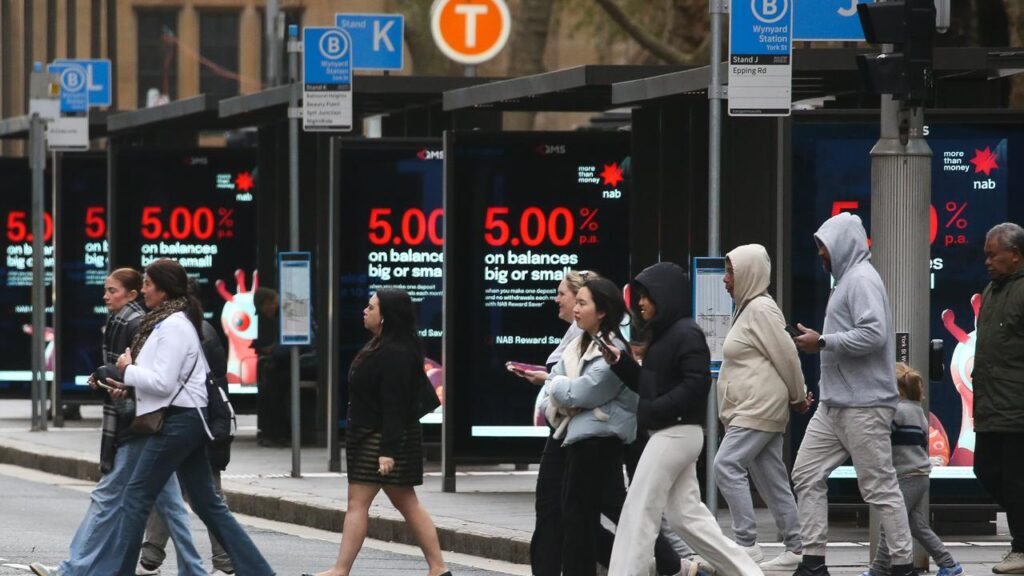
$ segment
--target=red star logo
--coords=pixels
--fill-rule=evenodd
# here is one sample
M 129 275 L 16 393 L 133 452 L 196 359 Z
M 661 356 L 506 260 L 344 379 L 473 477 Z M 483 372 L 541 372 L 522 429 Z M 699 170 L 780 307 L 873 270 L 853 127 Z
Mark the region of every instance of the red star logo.
M 623 181 L 622 170 L 616 163 L 609 165 L 604 165 L 604 169 L 600 175 L 602 177 L 604 185 L 612 186 L 616 186 Z
M 251 174 L 248 172 L 241 172 L 236 176 L 235 183 L 237 189 L 244 192 L 248 192 L 253 188 L 254 184 Z
M 975 150 L 975 156 L 969 162 L 975 166 L 975 174 L 982 173 L 989 177 L 991 170 L 999 168 L 997 161 L 997 154 L 990 149 L 990 147 L 987 147 L 983 150 Z

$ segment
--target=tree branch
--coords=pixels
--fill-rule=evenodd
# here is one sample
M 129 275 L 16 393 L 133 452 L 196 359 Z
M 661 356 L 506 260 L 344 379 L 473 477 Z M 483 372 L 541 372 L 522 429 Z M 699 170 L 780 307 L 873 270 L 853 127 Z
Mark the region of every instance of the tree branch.
M 702 58 L 709 41 L 706 37 L 696 52 L 689 54 L 681 51 L 672 46 L 645 29 L 623 11 L 621 7 L 613 0 L 595 0 L 598 5 L 607 13 L 610 18 L 641 46 L 668 64 L 687 65 L 705 64 L 706 57 Z

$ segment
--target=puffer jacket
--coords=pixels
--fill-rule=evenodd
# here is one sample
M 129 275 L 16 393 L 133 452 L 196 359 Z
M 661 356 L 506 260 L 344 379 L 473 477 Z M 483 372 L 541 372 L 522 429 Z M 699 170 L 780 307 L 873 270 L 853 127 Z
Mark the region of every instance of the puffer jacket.
M 569 445 L 587 438 L 617 436 L 627 445 L 636 439 L 638 395 L 627 388 L 609 367 L 597 345 L 591 342 L 584 353 L 580 355 L 581 334 L 568 344 L 562 354 L 562 358 L 552 370 L 548 390 L 551 400 L 563 408 L 576 408 L 584 410 L 569 420 L 563 445 Z M 615 344 L 621 351 L 626 349 L 625 343 L 616 339 Z
M 705 421 L 710 382 L 710 353 L 704 332 L 686 312 L 686 297 L 689 285 L 685 272 L 677 264 L 662 262 L 651 266 L 640 272 L 632 283 L 631 298 L 631 309 L 639 313 L 639 292 L 645 289 L 656 307 L 656 315 L 642 327 L 649 344 L 641 367 L 627 354 L 623 354 L 612 369 L 628 387 L 639 394 L 638 426 L 645 430 L 658 430 L 681 424 L 702 425 Z

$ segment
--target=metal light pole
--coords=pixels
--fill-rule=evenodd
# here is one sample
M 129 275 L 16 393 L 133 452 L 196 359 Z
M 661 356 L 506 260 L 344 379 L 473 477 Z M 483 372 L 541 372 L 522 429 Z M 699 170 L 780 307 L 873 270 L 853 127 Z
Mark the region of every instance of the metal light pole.
M 299 118 L 293 114 L 289 120 L 289 249 L 293 252 L 299 251 Z M 301 477 L 300 397 L 299 346 L 292 346 L 290 352 L 291 398 L 292 477 Z M 288 30 L 289 76 L 291 90 L 289 100 L 289 110 L 297 110 L 301 86 L 298 72 L 300 47 L 298 41 L 298 26 L 290 26 Z
M 267 49 L 267 69 L 264 74 L 267 87 L 280 85 L 281 81 L 281 60 L 280 39 L 278 31 L 278 17 L 280 13 L 279 0 L 267 0 L 266 5 L 264 28 L 264 39 Z
M 711 0 L 710 5 L 710 85 L 708 90 L 709 106 L 709 159 L 708 164 L 709 176 L 708 199 L 708 256 L 715 257 L 721 255 L 720 238 L 721 155 L 722 101 L 725 97 L 720 71 L 722 56 L 722 43 L 721 32 L 724 15 L 727 11 L 727 0 Z M 718 432 L 717 379 L 713 377 L 708 397 L 706 427 L 707 443 L 706 489 L 706 506 L 715 515 L 718 507 L 716 477 L 713 463 L 718 446 Z
M 928 369 L 930 282 L 929 270 L 930 248 L 929 241 L 932 151 L 923 137 L 924 112 L 922 107 L 904 108 L 888 94 L 881 97 L 881 136 L 871 152 L 872 164 L 871 226 L 872 234 L 872 259 L 886 287 L 892 308 L 894 329 L 897 336 L 897 359 L 906 362 L 921 373 L 926 383 L 929 379 Z M 878 520 L 872 509 L 871 516 L 871 549 L 873 555 L 879 539 Z

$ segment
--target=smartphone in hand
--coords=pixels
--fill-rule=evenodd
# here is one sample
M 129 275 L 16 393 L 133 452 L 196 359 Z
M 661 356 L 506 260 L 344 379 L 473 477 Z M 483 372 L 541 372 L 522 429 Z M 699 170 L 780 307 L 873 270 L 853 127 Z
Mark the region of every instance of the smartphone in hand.
M 792 337 L 795 338 L 800 336 L 804 333 L 800 329 L 795 326 L 791 324 L 787 324 L 785 327 L 786 332 Z
M 605 340 L 605 335 L 603 332 L 599 332 L 592 337 L 593 340 L 601 350 L 605 354 L 614 354 L 610 349 L 609 344 Z
M 545 371 L 548 369 L 544 366 L 536 365 L 521 362 L 509 361 L 505 365 L 507 370 L 520 375 L 527 372 Z

